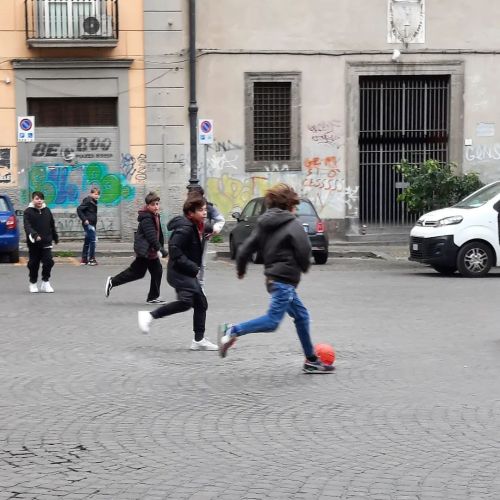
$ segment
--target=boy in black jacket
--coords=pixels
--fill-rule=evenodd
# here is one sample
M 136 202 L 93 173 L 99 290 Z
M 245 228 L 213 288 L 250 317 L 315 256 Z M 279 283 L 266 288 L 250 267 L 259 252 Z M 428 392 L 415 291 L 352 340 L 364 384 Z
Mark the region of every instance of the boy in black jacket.
M 100 190 L 96 187 L 92 187 L 88 196 L 83 199 L 81 203 L 77 208 L 77 213 L 82 222 L 83 228 L 85 233 L 85 237 L 82 251 L 82 255 L 80 264 L 93 266 L 98 264 L 95 258 L 96 242 L 97 238 L 96 233 L 98 202 L 100 195 Z
M 204 337 L 206 316 L 208 304 L 198 278 L 201 267 L 205 242 L 205 233 L 209 232 L 205 226 L 205 220 L 207 216 L 206 200 L 197 192 L 190 192 L 183 206 L 184 216 L 176 216 L 168 223 L 167 227 L 172 233 L 169 240 L 169 259 L 167 271 L 167 282 L 177 291 L 177 300 L 162 306 L 151 312 L 147 311 L 138 311 L 138 318 L 139 327 L 143 333 L 148 333 L 153 320 L 188 310 L 193 307 L 193 324 L 194 338 L 190 346 L 191 350 L 213 351 L 217 350 L 217 346 Z
M 38 191 L 32 192 L 32 201 L 24 212 L 24 228 L 26 233 L 29 255 L 28 267 L 29 271 L 29 292 L 36 293 L 40 291 L 53 294 L 54 290 L 50 283 L 51 270 L 54 264 L 52 253 L 52 242 L 57 244 L 59 239 L 55 226 L 55 222 L 51 211 L 46 205 L 44 201 L 44 194 Z M 39 290 L 37 284 L 40 263 L 42 263 L 42 282 Z
M 259 218 L 253 231 L 240 247 L 237 256 L 237 275 L 240 280 L 244 277 L 248 260 L 254 252 L 259 251 L 263 258 L 267 289 L 271 296 L 268 312 L 262 316 L 236 325 L 224 324 L 219 326 L 218 339 L 220 356 L 225 357 L 229 348 L 233 345 L 238 337 L 249 333 L 276 331 L 286 312 L 293 318 L 299 339 L 306 358 L 303 367 L 304 373 L 328 373 L 334 370 L 333 366 L 325 365 L 317 358 L 311 340 L 309 315 L 308 311 L 301 301 L 296 291 L 302 272 L 307 272 L 310 266 L 311 254 L 310 242 L 302 226 L 294 214 L 296 207 L 300 202 L 299 197 L 290 186 L 281 183 L 274 186 L 267 191 L 265 199 L 268 210 Z
M 109 276 L 106 281 L 105 288 L 105 297 L 109 297 L 111 289 L 129 282 L 143 278 L 148 270 L 151 276 L 150 287 L 147 299 L 147 303 L 154 304 L 159 304 L 166 303 L 160 297 L 160 292 L 161 280 L 163 271 L 160 258 L 166 256 L 167 254 L 164 248 L 164 238 L 160 222 L 159 212 L 160 204 L 160 198 L 155 192 L 150 192 L 145 199 L 146 204 L 138 213 L 138 227 L 137 232 L 141 234 L 144 238 L 146 243 L 145 255 L 136 254 L 136 257 L 129 267 L 114 277 Z

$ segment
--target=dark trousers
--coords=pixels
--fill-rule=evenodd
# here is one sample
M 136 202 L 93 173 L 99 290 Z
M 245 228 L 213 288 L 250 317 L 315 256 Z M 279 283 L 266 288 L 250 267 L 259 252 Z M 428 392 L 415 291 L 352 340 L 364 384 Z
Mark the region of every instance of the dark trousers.
M 85 235 L 84 242 L 82 252 L 82 260 L 87 262 L 91 260 L 95 259 L 96 241 L 96 231 L 95 226 L 89 225 L 83 225 Z
M 39 246 L 29 246 L 29 260 L 27 266 L 29 270 L 29 277 L 30 283 L 37 283 L 40 264 L 42 262 L 42 281 L 49 281 L 52 267 L 54 266 L 54 261 L 52 255 L 52 248 L 43 248 Z
M 141 257 L 136 257 L 129 267 L 117 275 L 112 278 L 112 284 L 113 288 L 117 286 L 143 278 L 148 270 L 151 277 L 149 292 L 147 298 L 148 301 L 158 298 L 160 294 L 160 289 L 163 269 L 159 258 L 149 259 Z
M 196 341 L 200 341 L 204 338 L 206 317 L 206 312 L 208 308 L 208 303 L 204 294 L 185 290 L 176 290 L 177 294 L 177 300 L 161 306 L 151 312 L 153 318 L 158 319 L 167 316 L 186 311 L 193 308 L 193 329 Z

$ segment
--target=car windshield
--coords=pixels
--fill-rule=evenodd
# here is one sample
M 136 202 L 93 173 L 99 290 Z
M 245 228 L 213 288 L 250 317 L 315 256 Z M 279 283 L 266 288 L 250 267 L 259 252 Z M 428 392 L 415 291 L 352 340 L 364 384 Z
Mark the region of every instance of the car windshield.
M 458 208 L 476 208 L 481 206 L 499 194 L 500 194 L 500 181 L 488 185 L 470 195 L 455 205 L 454 206 Z
M 309 202 L 301 200 L 300 204 L 297 206 L 296 215 L 301 216 L 299 215 L 314 216 L 316 215 L 315 211 L 313 207 Z
M 5 198 L 0 197 L 0 212 L 8 212 L 9 210 L 9 208 L 5 199 Z

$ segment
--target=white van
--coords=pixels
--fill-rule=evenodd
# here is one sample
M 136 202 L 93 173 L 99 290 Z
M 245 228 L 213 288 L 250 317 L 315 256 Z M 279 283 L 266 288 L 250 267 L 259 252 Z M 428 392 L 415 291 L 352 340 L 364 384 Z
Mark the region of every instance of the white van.
M 410 260 L 430 265 L 441 274 L 449 275 L 458 270 L 460 274 L 466 277 L 481 277 L 486 275 L 492 266 L 500 266 L 500 181 L 496 181 L 483 187 L 453 206 L 424 214 L 412 229 L 410 235 Z

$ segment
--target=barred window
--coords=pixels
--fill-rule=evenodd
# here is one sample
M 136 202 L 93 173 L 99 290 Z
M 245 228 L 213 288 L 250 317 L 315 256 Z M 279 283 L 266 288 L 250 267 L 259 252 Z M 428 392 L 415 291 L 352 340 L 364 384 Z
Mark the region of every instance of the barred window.
M 254 87 L 254 159 L 268 161 L 290 160 L 291 150 L 291 82 L 255 82 Z
M 260 74 L 246 73 L 246 80 L 246 136 L 246 166 L 248 171 L 255 170 L 277 169 L 300 170 L 300 145 L 298 104 L 300 75 L 296 73 L 272 73 Z

